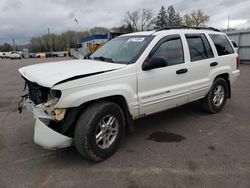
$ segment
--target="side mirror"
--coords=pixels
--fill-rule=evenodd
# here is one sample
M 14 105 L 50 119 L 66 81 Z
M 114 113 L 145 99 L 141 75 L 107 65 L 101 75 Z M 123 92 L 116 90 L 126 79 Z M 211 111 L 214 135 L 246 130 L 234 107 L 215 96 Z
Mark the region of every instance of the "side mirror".
M 166 67 L 168 64 L 166 60 L 162 58 L 151 58 L 150 60 L 146 60 L 143 64 L 142 66 L 142 70 L 145 71 L 157 68 Z

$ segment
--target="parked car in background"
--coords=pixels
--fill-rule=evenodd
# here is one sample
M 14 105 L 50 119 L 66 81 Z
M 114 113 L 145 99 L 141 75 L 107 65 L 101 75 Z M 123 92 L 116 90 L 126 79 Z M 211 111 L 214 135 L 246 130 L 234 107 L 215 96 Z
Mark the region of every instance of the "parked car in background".
M 35 58 L 40 58 L 41 57 L 40 53 L 35 53 L 35 57 L 34 55 Z
M 46 59 L 47 58 L 53 57 L 53 52 L 46 52 L 45 55 Z
M 31 58 L 35 58 L 35 53 L 29 53 L 29 57 Z
M 18 51 L 18 54 L 20 54 L 21 58 L 24 58 L 24 54 L 23 51 Z
M 51 57 L 66 57 L 68 53 L 67 51 L 58 51 L 56 52 L 46 52 L 46 58 Z
M 53 57 L 66 57 L 68 53 L 67 51 L 58 51 L 60 52 L 55 52 L 53 53 Z
M 0 57 L 1 58 L 3 59 L 11 57 L 10 56 L 10 52 L 1 52 Z
M 17 51 L 11 51 L 9 57 L 11 59 L 21 59 L 22 56 L 21 53 L 20 53 Z

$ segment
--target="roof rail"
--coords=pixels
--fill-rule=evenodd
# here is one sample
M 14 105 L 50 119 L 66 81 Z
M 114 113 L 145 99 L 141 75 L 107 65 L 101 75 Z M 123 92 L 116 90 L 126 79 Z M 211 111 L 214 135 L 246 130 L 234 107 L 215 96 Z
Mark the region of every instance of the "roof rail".
M 156 28 L 156 32 L 159 31 L 165 30 L 178 29 L 190 29 L 205 30 L 211 30 L 220 32 L 219 31 L 221 30 L 211 27 L 196 27 L 184 25 L 180 25 L 182 26 L 171 26 L 160 28 Z

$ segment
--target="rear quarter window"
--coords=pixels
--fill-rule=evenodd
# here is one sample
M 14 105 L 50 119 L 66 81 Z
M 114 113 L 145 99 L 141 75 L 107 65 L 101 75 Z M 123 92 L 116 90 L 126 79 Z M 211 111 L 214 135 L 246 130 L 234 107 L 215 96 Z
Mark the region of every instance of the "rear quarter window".
M 234 51 L 229 41 L 226 37 L 225 35 L 213 34 L 209 34 L 210 37 L 214 43 L 215 46 L 218 54 L 219 56 L 226 55 L 234 53 Z

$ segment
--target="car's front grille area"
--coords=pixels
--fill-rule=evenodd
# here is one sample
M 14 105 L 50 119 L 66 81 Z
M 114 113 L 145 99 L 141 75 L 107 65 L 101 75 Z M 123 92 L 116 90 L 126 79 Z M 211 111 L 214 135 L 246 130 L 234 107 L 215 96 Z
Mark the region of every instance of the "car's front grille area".
M 48 98 L 48 96 L 50 89 L 46 87 L 41 86 L 35 83 L 31 82 L 26 79 L 25 78 L 26 86 L 28 86 L 28 95 L 29 99 L 33 101 L 35 105 L 47 102 Z

